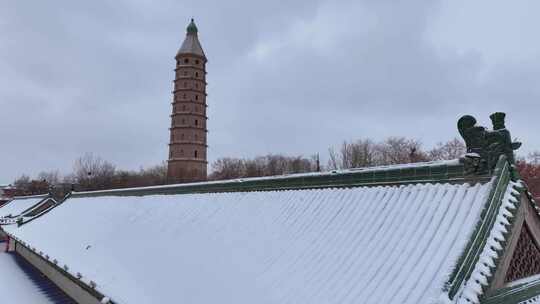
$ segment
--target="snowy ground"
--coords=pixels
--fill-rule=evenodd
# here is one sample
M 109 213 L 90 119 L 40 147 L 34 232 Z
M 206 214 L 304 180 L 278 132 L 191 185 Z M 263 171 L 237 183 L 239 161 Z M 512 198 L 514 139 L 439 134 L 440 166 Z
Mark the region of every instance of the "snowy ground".
M 5 243 L 0 243 L 0 294 L 2 297 L 1 303 L 31 304 L 53 303 L 44 295 L 41 292 L 35 284 L 29 279 L 16 262 L 12 254 L 4 253 Z

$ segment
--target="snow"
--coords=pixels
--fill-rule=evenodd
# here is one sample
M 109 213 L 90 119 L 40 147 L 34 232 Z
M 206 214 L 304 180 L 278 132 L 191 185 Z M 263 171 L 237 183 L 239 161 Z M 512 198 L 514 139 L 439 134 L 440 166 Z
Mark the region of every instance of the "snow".
M 5 243 L 0 243 L 0 247 L 2 250 L 0 252 L 0 293 L 5 301 L 10 303 L 25 304 L 31 304 L 54 303 L 48 299 L 45 295 L 43 295 L 39 289 L 26 275 L 17 264 L 13 256 L 4 252 Z
M 540 280 L 540 273 L 539 275 L 535 275 L 520 279 L 506 284 L 505 287 L 512 287 L 525 284 L 536 283 Z
M 38 203 L 43 200 L 47 196 L 29 196 L 27 197 L 15 198 L 4 206 L 0 207 L 0 218 L 5 217 L 10 215 L 15 217 L 21 214 L 22 212 Z
M 458 304 L 476 303 L 480 303 L 480 297 L 483 293 L 483 287 L 488 286 L 488 278 L 493 275 L 491 268 L 494 268 L 498 257 L 497 251 L 502 249 L 501 243 L 505 242 L 505 235 L 508 231 L 506 227 L 510 225 L 509 219 L 513 217 L 511 210 L 515 210 L 518 199 L 513 195 L 519 195 L 519 193 L 515 188 L 520 186 L 520 182 L 511 182 L 508 185 L 502 201 L 502 204 L 499 210 L 496 221 L 488 237 L 487 242 L 473 271 L 470 278 L 466 283 L 458 299 Z
M 465 184 L 427 184 L 329 189 L 196 194 L 132 196 L 72 197 L 46 215 L 20 227 L 6 226 L 7 231 L 62 265 L 67 265 L 74 276 L 80 272 L 85 283 L 95 282 L 97 290 L 118 303 L 341 303 L 444 303 L 443 287 L 473 232 L 489 193 L 491 183 L 472 185 Z
M 539 295 L 537 296 L 536 296 L 532 298 L 518 303 L 519 304 L 540 304 L 540 295 Z
M 514 288 L 517 290 L 526 290 L 538 284 L 538 283 L 540 279 L 540 275 L 535 275 L 533 276 L 528 277 L 518 280 L 514 281 L 505 285 L 505 287 Z M 540 304 L 540 295 L 537 295 L 529 299 L 518 303 L 519 304 Z

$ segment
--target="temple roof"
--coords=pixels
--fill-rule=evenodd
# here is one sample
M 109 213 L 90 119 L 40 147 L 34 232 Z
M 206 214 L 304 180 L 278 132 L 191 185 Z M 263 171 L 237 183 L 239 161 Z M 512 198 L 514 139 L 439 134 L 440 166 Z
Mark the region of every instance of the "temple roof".
M 95 282 L 95 290 L 118 303 L 186 302 L 193 303 L 223 302 L 228 303 L 435 303 L 516 303 L 540 295 L 540 278 L 532 278 L 524 285 L 503 285 L 504 289 L 490 290 L 505 255 L 505 243 L 521 230 L 520 213 L 523 207 L 522 200 L 530 197 L 503 155 L 494 170 L 487 175 L 466 176 L 463 165 L 457 161 L 426 163 L 315 173 L 103 191 L 77 192 L 46 214 L 18 227 L 14 225 L 2 227 L 9 235 L 35 251 L 68 266 L 71 279 L 87 284 Z M 533 219 L 538 220 L 538 209 L 534 209 Z
M 176 302 L 207 303 L 220 301 L 227 303 L 349 303 L 361 298 L 363 303 L 429 303 L 428 299 L 439 295 L 453 266 L 466 246 L 492 185 L 488 182 L 473 185 L 443 183 L 324 189 L 175 195 L 72 197 L 48 215 L 13 232 L 20 238 L 97 282 L 103 293 L 122 303 Z M 140 264 L 152 252 L 160 252 L 160 258 L 145 266 Z M 58 234 L 59 225 L 71 228 Z M 146 288 L 136 288 L 135 281 Z
M 1 207 L 0 208 L 0 218 L 9 217 L 16 217 L 28 209 L 34 206 L 42 201 L 49 196 L 46 195 L 37 195 L 33 196 L 15 197 L 9 202 Z
M 0 252 L 0 292 L 3 296 L 3 302 L 7 303 L 28 304 L 35 304 L 74 303 L 71 299 L 62 292 L 57 287 L 22 258 L 12 253 L 5 253 L 3 249 Z
M 195 24 L 193 19 L 192 19 L 186 30 L 186 36 L 177 54 L 177 56 L 184 54 L 192 54 L 200 56 L 206 58 L 202 47 L 199 41 L 198 36 L 198 30 Z

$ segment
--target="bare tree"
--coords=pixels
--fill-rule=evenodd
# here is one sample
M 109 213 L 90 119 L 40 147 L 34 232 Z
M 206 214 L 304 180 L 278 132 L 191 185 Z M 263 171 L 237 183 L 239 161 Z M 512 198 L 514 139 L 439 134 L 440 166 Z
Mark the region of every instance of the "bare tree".
M 166 184 L 167 180 L 167 162 L 165 161 L 160 164 L 145 169 L 141 169 L 140 171 L 140 175 L 145 179 L 148 181 L 149 185 L 155 185 Z
M 527 157 L 527 161 L 531 163 L 532 164 L 536 165 L 540 165 L 540 151 L 535 151 L 530 153 L 529 153 Z
M 329 150 L 329 159 L 328 166 L 332 169 L 340 169 L 364 167 L 373 166 L 377 164 L 378 144 L 374 143 L 371 139 L 361 139 L 350 143 L 346 141 L 343 142 L 338 153 L 331 147 Z
M 341 161 L 340 156 L 333 146 L 328 149 L 329 157 L 327 167 L 334 170 L 342 168 L 341 167 Z
M 212 172 L 209 178 L 214 180 L 225 179 L 229 179 L 243 177 L 269 176 L 293 173 L 299 173 L 316 171 L 319 167 L 317 163 L 318 158 L 306 158 L 302 156 L 286 156 L 278 154 L 272 154 L 264 156 L 259 156 L 252 159 L 226 158 L 220 158 L 213 162 L 212 167 Z
M 222 158 L 218 159 L 212 163 L 212 173 L 210 178 L 219 180 L 222 179 L 231 179 L 240 177 L 245 175 L 245 164 L 243 160 L 238 158 L 231 158 L 225 157 L 227 158 Z
M 37 179 L 41 181 L 45 181 L 50 185 L 52 186 L 60 184 L 61 178 L 61 176 L 58 170 L 54 171 L 44 171 L 38 174 L 38 175 Z
M 429 158 L 432 160 L 445 160 L 456 159 L 462 156 L 466 151 L 465 143 L 457 138 L 455 138 L 445 143 L 438 143 L 433 149 L 428 152 Z
M 382 165 L 398 164 L 425 161 L 430 160 L 428 156 L 422 149 L 421 143 L 417 140 L 400 137 L 391 137 L 381 142 L 375 142 L 370 139 L 362 139 L 352 142 L 344 141 L 338 153 L 332 146 L 329 150 L 329 159 L 328 166 L 332 169 L 336 169 L 357 168 Z
M 74 162 L 73 172 L 62 177 L 59 171 L 45 171 L 38 174 L 37 179 L 33 179 L 28 176 L 24 175 L 17 179 L 14 184 L 18 190 L 17 195 L 22 195 L 46 193 L 52 190 L 53 195 L 57 197 L 62 197 L 71 191 L 79 191 L 109 189 L 158 185 L 165 184 L 167 177 L 167 163 L 164 162 L 158 165 L 145 168 L 140 167 L 139 171 L 116 170 L 115 166 L 109 162 L 88 152 Z
M 540 163 L 536 162 L 535 164 L 535 158 L 530 156 L 526 158 L 522 157 L 518 158 L 516 164 L 520 174 L 521 178 L 524 180 L 528 187 L 528 189 L 535 197 L 540 198 Z
M 311 170 L 309 171 L 316 172 L 320 172 L 324 170 L 320 163 L 320 158 L 319 153 L 317 153 L 312 155 L 310 160 L 311 164 Z
M 13 184 L 16 189 L 15 195 L 19 196 L 24 195 L 28 195 L 43 194 L 48 192 L 49 188 L 49 184 L 44 180 L 32 180 L 28 175 L 23 175 L 16 179 Z
M 409 139 L 402 137 L 389 137 L 384 141 L 377 145 L 379 160 L 376 162 L 380 165 L 402 164 L 409 163 L 420 162 L 429 160 L 427 154 L 422 150 L 422 146 L 420 141 L 413 139 Z
M 295 157 L 291 157 L 291 158 L 287 160 L 288 166 L 286 169 L 288 173 L 301 173 L 315 171 L 316 168 L 314 168 L 313 163 L 313 159 L 309 159 L 299 156 Z
M 84 188 L 88 190 L 105 189 L 110 188 L 115 174 L 116 169 L 114 165 L 91 153 L 87 153 L 75 161 L 74 168 L 74 175 L 77 182 Z
M 31 180 L 29 176 L 23 174 L 23 175 L 16 179 L 13 183 L 14 187 L 17 189 L 16 194 L 21 195 L 23 195 L 31 192 L 30 191 Z
M 254 159 L 248 159 L 242 160 L 245 170 L 242 176 L 249 177 L 265 176 L 265 158 L 260 156 L 261 157 L 257 157 Z

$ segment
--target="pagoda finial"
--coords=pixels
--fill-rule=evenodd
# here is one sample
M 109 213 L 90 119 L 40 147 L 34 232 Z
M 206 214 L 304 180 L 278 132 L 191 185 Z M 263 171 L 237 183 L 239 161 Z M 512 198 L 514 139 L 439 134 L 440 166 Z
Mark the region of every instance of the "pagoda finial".
M 183 42 L 176 56 L 176 57 L 181 54 L 192 54 L 200 56 L 205 58 L 204 52 L 200 43 L 198 39 L 198 31 L 197 27 L 193 18 L 190 18 L 190 22 L 186 29 L 187 33 Z
M 187 33 L 190 34 L 197 34 L 198 30 L 196 26 L 193 18 L 191 18 L 191 20 L 188 26 L 187 27 Z

